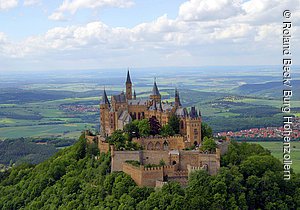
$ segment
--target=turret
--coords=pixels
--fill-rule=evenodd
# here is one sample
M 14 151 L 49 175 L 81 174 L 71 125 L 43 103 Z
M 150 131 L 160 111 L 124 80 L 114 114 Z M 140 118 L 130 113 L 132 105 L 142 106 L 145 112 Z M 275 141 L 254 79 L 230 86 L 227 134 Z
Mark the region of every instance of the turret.
M 103 92 L 102 99 L 100 102 L 100 133 L 102 136 L 106 136 L 106 122 L 109 116 L 110 103 L 107 96 L 105 88 L 104 88 Z
M 191 107 L 191 109 L 186 120 L 186 124 L 187 138 L 190 143 L 195 145 L 199 145 L 201 142 L 201 117 L 198 113 L 197 109 L 195 107 Z
M 133 99 L 136 100 L 136 93 L 134 89 L 134 94 Z
M 175 89 L 175 106 L 177 107 L 181 106 L 180 98 L 179 93 L 176 87 Z
M 132 84 L 130 76 L 129 69 L 127 72 L 126 87 L 126 98 L 127 100 L 131 100 L 132 98 Z
M 150 94 L 150 99 L 151 99 L 159 103 L 160 103 L 161 99 L 161 95 L 160 95 L 156 82 L 156 78 L 154 81 L 152 92 L 151 96 Z

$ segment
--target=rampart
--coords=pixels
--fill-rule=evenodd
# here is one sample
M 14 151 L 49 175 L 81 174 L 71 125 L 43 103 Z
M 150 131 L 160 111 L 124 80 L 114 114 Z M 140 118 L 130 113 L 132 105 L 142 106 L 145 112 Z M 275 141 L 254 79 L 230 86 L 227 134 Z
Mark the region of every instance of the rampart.
M 171 136 L 167 137 L 157 136 L 153 136 L 145 138 L 141 137 L 142 138 L 133 138 L 133 142 L 135 142 L 142 146 L 145 150 L 176 150 L 174 149 L 180 150 L 190 146 L 190 142 L 187 142 L 186 138 L 183 136 L 178 136 Z

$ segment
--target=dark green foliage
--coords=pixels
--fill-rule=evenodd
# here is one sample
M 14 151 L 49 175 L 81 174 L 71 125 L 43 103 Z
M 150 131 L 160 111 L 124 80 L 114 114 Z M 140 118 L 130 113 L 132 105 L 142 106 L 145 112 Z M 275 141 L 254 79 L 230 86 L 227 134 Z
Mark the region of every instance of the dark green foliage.
M 120 130 L 117 130 L 113 132 L 112 135 L 107 138 L 108 143 L 115 146 L 115 149 L 120 150 L 137 150 L 142 149 L 136 143 L 132 142 L 132 140 L 129 136 L 129 134 L 125 132 Z
M 162 137 L 173 136 L 175 133 L 173 129 L 170 125 L 171 124 L 167 124 L 163 126 L 162 127 L 160 131 L 160 135 L 164 136 Z
M 201 150 L 206 151 L 214 152 L 216 150 L 217 144 L 215 142 L 213 138 L 211 138 L 205 137 L 203 140 L 201 148 Z
M 151 130 L 149 122 L 147 119 L 142 119 L 144 120 L 140 120 L 138 124 L 139 134 L 140 136 L 144 137 L 148 137 L 150 134 L 150 130 Z
M 202 122 L 201 125 L 201 137 L 203 141 L 204 137 L 211 138 L 213 137 L 213 132 L 211 127 L 206 123 Z
M 139 167 L 141 165 L 139 161 L 133 160 L 129 160 L 125 161 L 125 162 L 137 167 Z
M 282 167 L 281 163 L 260 146 L 244 143 L 239 144 L 234 142 L 230 145 L 229 151 L 218 174 L 214 176 L 209 175 L 206 171 L 197 171 L 190 174 L 188 187 L 182 188 L 177 182 L 171 182 L 156 190 L 146 187 L 138 187 L 130 177 L 122 172 L 116 172 L 110 173 L 110 155 L 102 154 L 97 158 L 95 158 L 96 151 L 85 143 L 83 135 L 80 140 L 73 146 L 60 151 L 46 161 L 37 165 L 23 164 L 0 174 L 0 209 L 83 209 L 136 209 L 145 210 L 160 209 L 165 210 L 200 209 L 239 209 L 243 210 L 252 209 L 300 209 L 300 174 L 292 174 L 292 179 L 288 181 L 283 181 Z
M 0 141 L 0 164 L 3 164 L 8 165 L 12 163 L 18 164 L 27 163 L 37 164 L 45 160 L 57 152 L 57 151 L 53 145 L 40 145 L 33 142 L 29 139 L 25 139 L 21 138 L 19 139 L 14 139 L 2 141 Z
M 127 134 L 128 132 L 128 134 L 131 139 L 134 137 L 139 137 L 139 130 L 138 126 L 139 122 L 138 120 L 136 120 L 132 121 L 132 122 L 125 125 L 124 130 Z
M 168 123 L 171 127 L 173 130 L 175 134 L 179 134 L 180 130 L 180 119 L 175 115 L 171 115 Z
M 130 140 L 134 137 L 148 137 L 150 134 L 151 129 L 149 121 L 146 119 L 142 119 L 144 120 L 135 120 L 130 123 L 126 124 L 123 131 L 127 133 Z
M 245 142 L 239 143 L 232 141 L 230 145 L 229 146 L 229 150 L 227 154 L 223 156 L 222 155 L 221 164 L 224 165 L 234 164 L 233 165 L 239 164 L 248 157 L 254 155 L 269 155 L 271 154 L 270 151 L 262 147 L 261 145 L 257 144 L 250 144 Z

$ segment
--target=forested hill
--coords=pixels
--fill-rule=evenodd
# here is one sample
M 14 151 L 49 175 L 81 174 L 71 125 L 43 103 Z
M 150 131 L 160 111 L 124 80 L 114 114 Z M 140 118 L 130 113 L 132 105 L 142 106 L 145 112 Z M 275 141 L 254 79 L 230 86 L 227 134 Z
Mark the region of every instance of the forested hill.
M 85 137 L 81 136 L 78 142 L 74 145 L 57 153 L 46 161 L 37 165 L 22 165 L 0 174 L 0 209 L 85 209 L 152 209 L 166 209 L 170 210 L 185 209 L 295 209 L 300 208 L 300 176 L 293 174 L 291 181 L 283 181 L 282 170 L 282 164 L 267 151 L 259 145 L 244 143 L 239 144 L 235 143 L 230 144 L 229 153 L 221 159 L 223 166 L 217 176 L 210 176 L 204 170 L 192 173 L 187 187 L 183 188 L 175 183 L 171 183 L 158 190 L 150 188 L 136 186 L 132 179 L 124 173 L 110 173 L 110 156 L 102 154 L 96 158 L 98 152 L 95 145 L 86 145 Z

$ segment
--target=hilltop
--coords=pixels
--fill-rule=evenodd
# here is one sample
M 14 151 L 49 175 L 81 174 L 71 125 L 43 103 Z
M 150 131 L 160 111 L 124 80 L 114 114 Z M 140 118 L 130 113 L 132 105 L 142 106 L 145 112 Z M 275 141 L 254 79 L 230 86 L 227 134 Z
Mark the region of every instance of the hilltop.
M 157 190 L 145 187 L 139 188 L 130 177 L 123 173 L 110 173 L 110 154 L 100 154 L 94 144 L 87 145 L 83 134 L 76 144 L 60 151 L 49 159 L 37 165 L 21 165 L 0 174 L 0 209 L 231 209 L 235 208 L 246 209 L 296 209 L 300 207 L 300 175 L 293 174 L 291 181 L 282 181 L 282 165 L 279 160 L 270 155 L 270 152 L 255 144 L 241 143 L 231 143 L 228 154 L 222 159 L 222 167 L 217 175 L 211 176 L 204 171 L 198 171 L 191 174 L 187 187 L 183 188 L 177 183 L 170 183 Z

